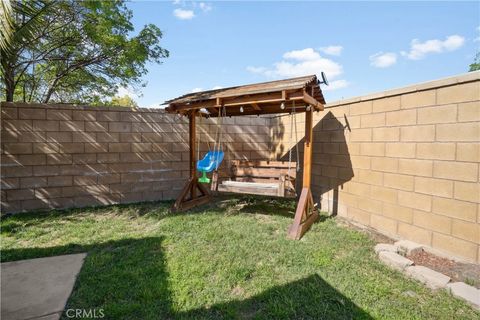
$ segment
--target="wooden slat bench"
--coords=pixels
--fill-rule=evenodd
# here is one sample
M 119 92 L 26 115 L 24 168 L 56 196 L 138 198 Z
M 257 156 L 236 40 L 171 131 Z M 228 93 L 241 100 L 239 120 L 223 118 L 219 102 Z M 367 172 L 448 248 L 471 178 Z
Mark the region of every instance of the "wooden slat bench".
M 296 167 L 296 162 L 290 162 L 290 171 L 288 162 L 272 161 L 257 161 L 233 160 L 231 164 L 231 180 L 225 181 L 218 185 L 218 191 L 225 192 L 251 194 L 284 197 L 296 197 L 295 189 Z

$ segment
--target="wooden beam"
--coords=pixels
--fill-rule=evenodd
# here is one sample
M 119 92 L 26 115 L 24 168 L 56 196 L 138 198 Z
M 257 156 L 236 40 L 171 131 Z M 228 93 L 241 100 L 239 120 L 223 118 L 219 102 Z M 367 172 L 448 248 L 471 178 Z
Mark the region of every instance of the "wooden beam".
M 192 178 L 190 178 L 187 182 L 182 190 L 178 196 L 172 208 L 173 211 L 177 211 L 181 210 L 181 205 L 185 198 L 187 198 L 191 191 Z
M 190 152 L 189 156 L 190 168 L 190 178 L 195 180 L 197 179 L 196 162 L 196 157 L 195 159 L 196 151 L 195 149 L 196 145 L 196 116 L 197 110 L 192 110 L 192 111 L 189 116 L 189 148 Z M 191 192 L 192 199 L 196 198 L 196 189 L 192 187 Z
M 316 111 L 320 111 L 323 110 L 323 105 L 313 97 L 310 95 L 304 90 L 303 95 L 303 101 L 304 101 L 312 106 Z
M 312 144 L 313 132 L 313 110 L 311 109 L 305 112 L 305 130 L 304 151 L 304 155 L 303 178 L 303 187 L 310 188 L 311 176 L 312 149 L 313 143 Z
M 190 178 L 186 184 L 177 198 L 172 208 L 172 211 L 183 211 L 202 204 L 208 203 L 212 199 L 211 195 L 208 191 L 203 185 L 198 182 L 198 179 Z M 200 193 L 197 197 L 197 190 Z M 192 194 L 195 193 L 195 196 Z
M 225 105 L 234 106 L 240 104 L 250 104 L 253 102 L 257 102 L 257 101 L 261 102 L 264 101 L 277 100 L 281 99 L 281 91 L 274 91 L 276 92 L 271 92 L 252 94 L 247 94 L 239 96 L 227 97 L 223 97 Z
M 280 103 L 284 101 L 280 98 L 270 98 L 272 99 L 267 99 L 259 100 L 261 99 L 251 100 L 246 100 L 244 103 L 243 101 L 237 102 L 225 102 L 224 106 L 228 107 L 239 106 L 256 104 L 275 103 L 275 102 Z M 303 100 L 303 96 L 298 96 L 300 97 L 292 97 L 291 100 L 294 100 L 299 101 Z
M 290 113 L 293 106 L 293 102 L 295 102 L 297 112 L 304 112 L 307 105 L 302 99 L 298 100 L 289 100 L 285 101 L 285 109 L 281 109 L 280 106 L 282 102 L 281 101 L 258 104 L 261 110 L 256 110 L 250 105 L 246 104 L 242 105 L 244 108 L 244 112 L 242 113 L 239 112 L 239 107 L 225 107 L 227 117 L 228 116 L 238 115 L 255 114 L 282 113 Z
M 313 109 L 305 112 L 305 129 L 304 152 L 303 181 L 303 187 L 296 210 L 294 221 L 288 231 L 288 238 L 297 240 L 301 238 L 303 235 L 318 218 L 318 214 L 314 205 L 310 187 L 311 183 L 311 169 L 313 140 Z
M 187 210 L 191 208 L 211 201 L 211 195 L 207 189 L 203 185 L 198 182 L 196 166 L 196 118 L 197 110 L 191 110 L 188 115 L 189 117 L 189 159 L 190 175 L 189 179 L 177 198 L 172 208 L 173 211 L 180 211 Z
M 256 167 L 265 167 L 269 168 L 273 167 L 278 168 L 288 168 L 289 166 L 289 162 L 287 161 L 277 161 L 255 160 L 231 160 L 232 165 L 235 166 Z M 291 167 L 295 167 L 296 163 L 297 162 L 291 162 L 291 163 L 295 164 Z
M 262 110 L 261 109 L 258 105 L 257 103 L 253 103 L 251 104 L 254 109 L 258 111 Z
M 165 109 L 169 112 L 175 112 L 184 110 L 188 110 L 222 106 L 229 107 L 257 104 L 272 103 L 280 103 L 284 101 L 282 98 L 282 92 L 278 91 L 279 92 L 274 92 L 257 94 L 247 95 L 236 97 L 226 97 L 218 98 L 202 101 L 196 101 L 186 104 L 182 104 L 174 103 Z M 299 90 L 288 92 L 288 100 L 293 100 L 300 101 L 304 99 L 303 91 Z
M 274 167 L 270 168 L 266 167 L 253 167 L 239 166 L 234 168 L 234 172 L 236 176 L 241 176 L 264 177 L 264 178 L 271 177 L 278 177 L 279 174 L 283 174 L 287 175 L 289 172 L 288 168 L 282 168 Z M 292 167 L 294 168 L 289 171 L 295 171 L 295 167 L 296 165 L 295 163 Z
M 294 100 L 297 104 L 296 110 L 301 113 L 305 110 L 303 105 L 299 107 L 298 102 L 304 102 L 312 106 L 317 111 L 325 109 L 323 104 L 318 101 L 302 89 L 303 90 L 290 91 L 284 90 L 275 92 L 224 98 L 220 97 L 213 99 L 202 101 L 198 101 L 186 104 L 173 104 L 165 109 L 172 113 L 186 114 L 190 111 L 205 108 L 208 110 L 216 110 L 214 108 L 226 107 L 226 115 L 229 116 L 256 115 L 263 114 L 286 113 L 290 112 L 289 108 Z M 209 116 L 214 117 L 219 115 L 218 111 L 210 112 Z M 283 111 L 279 107 L 283 101 L 287 106 Z M 240 106 L 244 107 L 243 114 L 236 109 Z
M 212 108 L 206 108 L 209 112 L 210 116 L 214 115 L 218 116 L 220 111 L 219 110 L 221 109 L 214 107 L 210 107 Z
M 279 196 L 278 188 L 282 185 L 278 182 L 274 183 L 270 183 L 273 187 L 266 187 L 261 185 L 257 183 L 253 183 L 247 182 L 246 183 L 234 181 L 230 185 L 222 184 L 218 184 L 218 192 L 226 192 L 246 194 L 250 194 L 266 196 Z
M 184 211 L 192 208 L 197 206 L 205 204 L 211 201 L 211 197 L 203 196 L 190 200 L 188 200 L 182 203 L 182 207 L 181 210 Z
M 313 223 L 318 220 L 319 216 L 318 212 L 317 211 L 313 211 L 303 222 L 304 223 L 301 223 L 294 237 L 291 239 L 300 240 L 303 235 L 308 231 Z
M 252 108 L 248 108 L 244 107 L 244 113 L 239 112 L 238 108 L 234 109 L 229 109 L 227 108 L 226 112 L 226 116 L 230 117 L 233 116 L 239 116 L 267 114 L 287 114 L 292 112 L 292 107 L 288 106 L 283 110 L 279 108 L 279 104 L 273 105 L 270 104 L 266 105 L 261 105 L 261 110 L 256 110 Z M 303 113 L 306 109 L 306 107 L 302 105 L 303 106 L 296 106 L 296 113 Z M 210 117 L 217 117 L 217 114 L 211 114 Z
M 190 173 L 190 177 L 192 178 L 196 178 L 196 161 L 195 157 L 196 151 L 195 149 L 196 145 L 196 110 L 194 110 L 190 113 L 189 118 L 189 148 L 190 154 L 189 152 Z
M 312 197 L 311 192 L 309 188 L 303 188 L 300 196 L 295 215 L 294 220 L 287 233 L 287 238 L 294 240 L 299 240 L 310 227 L 318 218 L 318 213 L 314 206 Z

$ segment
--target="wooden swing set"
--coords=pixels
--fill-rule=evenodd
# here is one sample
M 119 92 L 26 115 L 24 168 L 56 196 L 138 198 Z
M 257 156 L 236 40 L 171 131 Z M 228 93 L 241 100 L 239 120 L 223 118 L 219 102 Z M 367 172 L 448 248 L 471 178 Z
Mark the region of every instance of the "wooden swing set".
M 291 162 L 291 153 L 289 163 L 277 161 L 261 161 L 233 160 L 231 164 L 231 173 L 230 180 L 218 183 L 218 175 L 214 174 L 210 191 L 204 184 L 200 183 L 197 175 L 196 140 L 196 117 L 229 117 L 234 116 L 297 113 L 305 113 L 305 129 L 303 171 L 303 183 L 293 222 L 288 231 L 288 237 L 292 239 L 300 239 L 303 235 L 318 218 L 318 213 L 314 204 L 310 187 L 311 183 L 311 172 L 313 125 L 312 120 L 314 111 L 323 111 L 325 102 L 320 86 L 320 82 L 315 75 L 301 77 L 207 91 L 188 94 L 165 102 L 167 112 L 187 116 L 189 120 L 190 176 L 188 181 L 176 200 L 172 209 L 176 211 L 188 210 L 193 207 L 210 202 L 212 198 L 212 191 L 253 194 L 284 197 L 296 197 L 295 187 L 296 171 L 291 172 L 290 167 L 297 165 Z

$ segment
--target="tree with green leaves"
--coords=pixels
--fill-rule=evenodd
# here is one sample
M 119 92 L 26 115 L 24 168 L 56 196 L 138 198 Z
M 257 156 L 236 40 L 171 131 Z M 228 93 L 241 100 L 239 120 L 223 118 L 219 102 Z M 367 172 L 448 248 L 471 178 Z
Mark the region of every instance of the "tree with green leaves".
M 470 63 L 469 70 L 470 72 L 480 70 L 480 52 L 477 52 L 476 56 L 475 57 L 474 61 L 471 65 Z
M 0 48 L 5 49 L 7 48 L 8 44 L 11 40 L 11 36 L 13 31 L 11 20 L 10 18 L 12 14 L 12 8 L 10 0 L 4 0 L 0 2 Z
M 116 96 L 112 98 L 110 102 L 106 103 L 109 105 L 114 106 L 129 107 L 134 108 L 138 107 L 138 105 L 136 101 L 134 99 L 127 95 L 123 95 L 125 96 Z
M 5 45 L 0 46 L 2 89 L 6 101 L 45 102 L 75 102 L 88 103 L 102 98 L 115 96 L 119 87 L 136 87 L 144 85 L 142 78 L 147 72 L 146 62 L 161 63 L 170 53 L 159 45 L 162 33 L 158 27 L 152 24 L 145 25 L 135 36 L 132 21 L 132 13 L 122 0 L 107 1 L 33 0 L 26 1 L 12 0 L 10 14 L 1 14 L 9 19 L 5 24 L 11 26 L 10 34 L 2 28 L 1 39 Z

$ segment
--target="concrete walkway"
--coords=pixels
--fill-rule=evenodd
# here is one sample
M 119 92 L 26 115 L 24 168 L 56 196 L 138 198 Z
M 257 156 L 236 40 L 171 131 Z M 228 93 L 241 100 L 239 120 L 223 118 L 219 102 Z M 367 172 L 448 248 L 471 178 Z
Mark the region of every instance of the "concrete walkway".
M 75 284 L 76 278 L 83 264 L 86 254 L 76 254 L 8 262 L 1 264 L 1 319 L 4 320 L 30 319 L 47 320 L 59 319 Z

